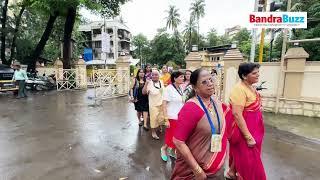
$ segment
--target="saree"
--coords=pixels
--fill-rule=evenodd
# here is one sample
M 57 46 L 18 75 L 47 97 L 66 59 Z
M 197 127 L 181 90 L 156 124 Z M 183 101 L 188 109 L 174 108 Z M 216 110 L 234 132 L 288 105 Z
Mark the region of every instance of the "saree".
M 218 179 L 216 180 L 224 179 L 223 173 L 223 169 L 224 162 L 226 155 L 227 141 L 226 126 L 225 120 L 223 116 L 223 111 L 221 103 L 217 104 L 218 113 L 220 117 L 221 123 L 221 128 L 220 133 L 222 137 L 222 147 L 220 152 L 210 152 L 211 137 L 212 135 L 210 125 L 203 109 L 193 101 L 188 101 L 181 110 L 179 114 L 174 136 L 177 140 L 185 142 L 197 162 L 207 175 L 208 179 Z M 194 175 L 192 170 L 178 151 L 175 166 L 172 175 L 171 180 L 187 179 L 194 179 Z M 212 114 L 211 117 L 214 121 L 214 126 L 218 128 L 217 122 L 214 120 L 218 118 Z
M 256 92 L 256 100 L 248 106 L 244 108 L 243 115 L 247 126 L 256 143 L 255 147 L 248 147 L 247 142 L 237 125 L 234 119 L 232 114 L 227 114 L 226 118 L 230 127 L 227 129 L 231 129 L 230 130 L 228 138 L 230 144 L 229 165 L 233 165 L 235 170 L 237 174 L 237 179 L 242 180 L 266 180 L 266 176 L 264 168 L 261 157 L 263 139 L 264 135 L 264 126 L 262 112 L 262 105 L 261 98 L 258 92 Z
M 160 78 L 160 79 L 164 84 L 165 87 L 169 85 L 170 83 L 171 85 L 171 77 L 170 73 L 167 73 L 163 74 Z

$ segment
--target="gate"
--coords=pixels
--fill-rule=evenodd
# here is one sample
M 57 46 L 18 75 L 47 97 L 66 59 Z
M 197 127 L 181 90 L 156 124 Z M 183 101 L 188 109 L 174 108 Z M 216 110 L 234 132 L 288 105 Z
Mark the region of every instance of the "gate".
M 217 76 L 215 78 L 215 94 L 218 99 L 222 101 L 223 101 L 224 86 L 223 81 L 224 83 L 224 69 L 225 68 L 222 67 L 218 68 L 217 72 Z
M 82 89 L 86 88 L 86 82 L 84 82 L 84 78 L 81 76 L 86 76 L 78 69 L 58 69 L 58 70 L 56 73 L 56 83 L 57 89 L 58 91 L 65 90 L 78 89 Z
M 116 97 L 124 96 L 128 95 L 129 88 L 130 84 L 130 74 L 129 70 L 111 69 L 101 69 L 97 70 L 94 70 L 92 75 L 93 85 L 95 92 L 95 99 L 99 99 L 101 100 Z

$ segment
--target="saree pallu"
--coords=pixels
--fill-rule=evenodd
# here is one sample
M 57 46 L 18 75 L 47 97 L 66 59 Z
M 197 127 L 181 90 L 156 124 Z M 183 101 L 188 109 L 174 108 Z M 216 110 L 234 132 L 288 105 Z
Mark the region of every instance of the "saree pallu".
M 163 75 L 160 77 L 160 79 L 164 84 L 165 87 L 169 85 L 170 83 L 171 85 L 171 77 L 170 73 L 167 73 Z
M 232 115 L 227 115 L 226 118 L 230 125 L 230 133 L 228 138 L 230 144 L 229 165 L 234 165 L 235 170 L 237 174 L 237 179 L 242 180 L 266 180 L 266 176 L 263 164 L 261 158 L 262 146 L 264 134 L 264 126 L 262 113 L 261 108 L 261 99 L 259 94 L 257 93 L 256 101 L 247 107 L 244 108 L 243 115 L 247 126 L 256 143 L 255 147 L 248 147 L 247 142 L 237 125 Z

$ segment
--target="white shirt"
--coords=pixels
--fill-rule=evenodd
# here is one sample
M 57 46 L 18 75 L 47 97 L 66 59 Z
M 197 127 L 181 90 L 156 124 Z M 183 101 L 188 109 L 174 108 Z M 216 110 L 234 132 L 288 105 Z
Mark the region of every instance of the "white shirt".
M 177 120 L 178 118 L 178 114 L 183 106 L 184 104 L 183 98 L 182 95 L 181 88 L 179 88 L 177 87 L 181 94 L 179 94 L 178 92 L 172 84 L 171 84 L 167 86 L 164 91 L 163 98 L 164 101 L 167 101 L 167 114 L 169 119 L 173 120 Z

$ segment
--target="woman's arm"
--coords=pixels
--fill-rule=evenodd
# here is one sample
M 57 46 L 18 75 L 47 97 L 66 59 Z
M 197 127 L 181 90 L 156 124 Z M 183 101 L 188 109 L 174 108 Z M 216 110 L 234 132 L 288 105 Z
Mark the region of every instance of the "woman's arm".
M 169 121 L 168 117 L 167 110 L 167 105 L 168 101 L 164 100 L 163 101 L 162 106 L 165 122 L 165 123 L 168 128 L 170 125 L 168 119 Z
M 144 95 L 148 95 L 148 86 L 150 81 L 148 80 L 147 80 L 142 90 L 142 94 Z
M 185 161 L 187 163 L 194 173 L 196 177 L 196 179 L 206 179 L 207 176 L 206 175 L 203 170 L 199 165 L 193 156 L 189 148 L 185 143 L 185 142 L 178 140 L 175 138 L 173 138 L 173 143 L 175 144 L 176 148 L 180 153 Z
M 136 84 L 136 80 L 134 77 L 134 81 L 132 87 L 130 89 L 130 99 L 133 99 L 134 94 L 133 96 L 133 90 Z
M 232 108 L 232 112 L 235 120 L 241 132 L 247 141 L 247 142 L 249 146 L 254 146 L 256 143 L 249 130 L 245 121 L 244 116 L 243 118 L 243 113 L 244 107 L 237 105 L 233 105 Z

